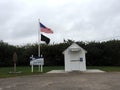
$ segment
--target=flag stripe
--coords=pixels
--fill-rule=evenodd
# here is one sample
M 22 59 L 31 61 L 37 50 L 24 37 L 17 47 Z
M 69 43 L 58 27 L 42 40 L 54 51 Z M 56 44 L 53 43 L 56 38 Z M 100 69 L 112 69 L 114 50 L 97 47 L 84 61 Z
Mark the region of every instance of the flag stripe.
M 44 25 L 41 23 L 40 22 L 40 26 L 41 32 L 47 33 L 51 33 L 52 35 L 53 31 L 49 28 L 48 28 Z
M 52 29 L 46 28 L 41 28 L 41 32 L 49 33 L 53 33 L 54 32 L 50 30 Z

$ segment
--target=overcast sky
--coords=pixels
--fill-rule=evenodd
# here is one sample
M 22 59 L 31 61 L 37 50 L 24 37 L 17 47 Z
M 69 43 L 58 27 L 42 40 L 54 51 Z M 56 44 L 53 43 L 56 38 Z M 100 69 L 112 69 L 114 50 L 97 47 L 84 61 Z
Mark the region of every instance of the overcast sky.
M 77 41 L 90 41 L 97 40 L 95 41 L 113 38 L 119 38 L 120 34 L 120 0 L 0 0 L 0 40 L 2 40 L 9 43 L 9 44 L 18 45 L 23 45 L 29 43 L 36 43 L 38 40 L 38 28 L 39 30 L 38 18 L 40 18 L 40 21 L 46 26 L 52 29 L 55 32 L 52 34 L 43 34 L 47 36 L 51 39 L 51 43 L 56 43 L 63 42 L 63 39 L 71 39 Z

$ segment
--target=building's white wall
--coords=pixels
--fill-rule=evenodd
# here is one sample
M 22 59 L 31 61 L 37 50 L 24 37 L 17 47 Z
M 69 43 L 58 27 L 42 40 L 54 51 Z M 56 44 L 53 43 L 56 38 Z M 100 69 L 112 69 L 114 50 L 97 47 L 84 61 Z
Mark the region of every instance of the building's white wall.
M 64 55 L 65 61 L 64 59 L 65 67 L 65 71 L 74 71 L 72 70 L 85 71 L 86 69 L 86 61 L 85 54 L 86 52 L 82 49 L 80 47 L 81 51 L 73 51 L 73 52 L 69 50 L 69 48 L 65 50 Z M 83 58 L 83 60 L 81 63 L 80 58 Z M 77 48 L 78 48 L 78 47 L 77 46 Z
M 75 62 L 70 62 L 70 70 L 73 71 L 80 71 L 80 62 L 78 61 L 73 61 Z
M 65 53 L 64 58 L 65 56 L 65 61 L 64 59 L 65 65 L 65 71 L 70 71 L 70 61 L 68 60 L 70 60 L 69 56 L 68 52 L 69 54 L 68 49 Z
M 80 71 L 85 71 L 86 69 L 86 63 L 85 52 L 83 50 L 82 53 L 81 52 L 80 57 L 84 58 L 83 59 L 83 62 L 80 62 Z

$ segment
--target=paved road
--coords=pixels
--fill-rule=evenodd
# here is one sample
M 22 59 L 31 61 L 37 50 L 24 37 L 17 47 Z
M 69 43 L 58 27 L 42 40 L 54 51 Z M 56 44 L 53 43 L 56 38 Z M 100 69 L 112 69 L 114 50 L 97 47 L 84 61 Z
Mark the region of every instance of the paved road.
M 120 71 L 119 73 L 115 72 L 117 73 L 81 73 L 73 72 L 75 73 L 70 73 L 54 74 L 46 74 L 38 75 L 28 76 L 24 76 L 12 78 L 0 79 L 0 90 L 120 90 Z

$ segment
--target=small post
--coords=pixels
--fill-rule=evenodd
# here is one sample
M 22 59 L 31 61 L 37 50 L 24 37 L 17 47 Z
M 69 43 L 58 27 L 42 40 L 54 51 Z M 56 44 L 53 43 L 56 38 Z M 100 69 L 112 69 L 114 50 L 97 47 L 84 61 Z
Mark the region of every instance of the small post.
M 16 72 L 16 63 L 14 63 L 14 72 Z
M 41 38 L 41 30 L 40 23 L 40 19 L 38 19 L 39 24 L 38 33 L 38 57 L 40 57 L 40 50 Z
M 32 64 L 31 66 L 31 72 L 33 72 L 33 68 L 34 68 Z
M 43 72 L 43 65 L 41 65 L 41 72 Z
M 40 65 L 38 65 L 38 72 L 40 72 Z
M 14 72 L 16 72 L 16 68 L 17 56 L 16 52 L 14 52 L 13 56 L 14 68 Z

